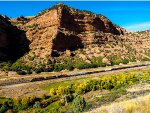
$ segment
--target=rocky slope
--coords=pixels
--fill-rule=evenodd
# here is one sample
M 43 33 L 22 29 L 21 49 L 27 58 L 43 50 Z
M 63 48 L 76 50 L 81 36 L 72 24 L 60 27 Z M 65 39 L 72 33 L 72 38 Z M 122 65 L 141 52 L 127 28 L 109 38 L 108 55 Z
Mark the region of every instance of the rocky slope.
M 29 41 L 27 39 L 24 31 L 20 30 L 16 27 L 11 25 L 11 24 L 8 20 L 8 18 L 4 18 L 6 17 L 0 15 L 0 61 L 5 60 L 14 60 L 18 59 L 21 56 L 27 51 L 28 51 L 29 47 L 28 49 Z
M 81 10 L 75 9 L 66 5 L 62 4 L 58 4 L 54 6 L 41 12 L 37 16 L 29 18 L 19 17 L 16 19 L 11 19 L 5 18 L 1 16 L 0 19 L 0 29 L 1 34 L 0 39 L 0 47 L 1 59 L 5 58 L 6 59 L 18 59 L 20 56 L 22 61 L 26 64 L 34 67 L 38 67 L 40 65 L 46 64 L 50 61 L 60 63 L 69 58 L 70 59 L 74 58 L 78 61 L 79 58 L 83 59 L 85 62 L 90 63 L 92 59 L 97 57 L 101 57 L 106 64 L 110 64 L 111 61 L 115 59 L 118 63 L 118 60 L 126 59 L 131 60 L 142 60 L 142 59 L 146 60 L 150 59 L 150 51 L 149 47 L 150 47 L 149 41 L 150 31 L 147 31 L 131 33 L 128 32 L 124 29 L 114 24 L 108 19 L 105 16 L 92 13 L 92 12 Z M 23 54 L 29 50 L 30 50 L 27 54 L 23 56 Z M 17 23 L 17 27 L 11 25 L 11 23 L 16 25 Z
M 94 44 L 100 44 L 98 45 L 104 44 L 107 42 L 116 42 L 120 40 L 120 41 L 123 39 L 115 39 L 120 35 L 124 35 L 126 32 L 126 30 L 113 24 L 110 20 L 105 17 L 101 15 L 94 14 L 90 12 L 75 9 L 63 4 L 57 4 L 57 5 L 45 10 L 25 24 L 21 28 L 26 31 L 26 35 L 29 40 L 31 41 L 30 48 L 31 49 L 29 53 L 25 58 L 24 56 L 24 60 L 28 62 L 28 58 L 34 57 L 38 63 L 42 61 L 42 59 L 52 59 L 50 58 L 61 56 L 67 53 L 70 57 L 72 51 L 77 50 L 80 48 L 84 48 L 89 45 Z

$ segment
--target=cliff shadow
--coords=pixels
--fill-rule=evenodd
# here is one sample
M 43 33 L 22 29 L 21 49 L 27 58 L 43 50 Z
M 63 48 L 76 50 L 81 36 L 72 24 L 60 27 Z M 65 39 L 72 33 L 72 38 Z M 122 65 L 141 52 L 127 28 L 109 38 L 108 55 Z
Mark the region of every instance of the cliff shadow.
M 30 42 L 27 38 L 25 32 L 25 31 L 19 29 L 15 26 L 13 26 L 9 27 L 6 31 L 7 37 L 6 36 L 8 43 L 7 41 L 7 46 L 5 47 L 0 47 L 0 61 L 9 61 L 14 62 L 21 57 L 30 50 L 29 47 Z
M 63 51 L 69 50 L 73 51 L 79 49 L 80 48 L 84 48 L 84 46 L 81 39 L 77 36 L 75 35 L 69 34 L 71 35 L 67 35 L 61 32 L 59 32 L 56 37 L 53 41 L 53 43 L 52 50 L 55 51 L 60 52 L 65 52 Z M 56 52 L 55 53 L 55 55 L 53 55 L 53 53 L 52 52 L 52 57 L 56 57 L 55 56 L 58 57 L 59 55 L 60 54 L 56 54 Z

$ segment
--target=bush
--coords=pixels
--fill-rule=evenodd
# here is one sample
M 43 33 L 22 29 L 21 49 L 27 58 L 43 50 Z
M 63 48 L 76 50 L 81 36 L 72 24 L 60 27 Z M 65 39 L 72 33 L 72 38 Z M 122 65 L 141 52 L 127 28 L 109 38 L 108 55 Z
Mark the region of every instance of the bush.
M 18 71 L 22 70 L 23 64 L 24 63 L 20 60 L 18 60 L 14 63 L 13 64 L 11 67 L 11 70 L 14 71 Z
M 0 68 L 4 71 L 9 71 L 12 64 L 10 63 L 12 62 L 0 62 Z
M 65 92 L 65 88 L 64 87 L 60 87 L 56 90 L 56 94 L 59 96 L 61 95 Z
M 5 101 L 0 109 L 0 113 L 5 113 L 9 108 L 8 102 L 6 100 L 6 103 Z
M 15 63 L 14 62 L 10 68 L 11 71 L 15 71 L 21 73 L 21 76 L 23 72 L 19 72 L 22 70 L 28 74 L 31 74 L 32 73 L 31 69 L 33 69 L 29 66 L 24 64 L 22 60 L 17 60 Z
M 70 65 L 64 68 L 68 70 L 71 71 L 75 68 L 74 67 Z
M 118 65 L 123 62 L 122 61 L 121 59 L 112 59 L 111 61 L 111 65 Z
M 122 63 L 124 64 L 128 64 L 129 62 L 129 60 L 127 59 L 123 59 Z
M 56 90 L 53 88 L 50 89 L 50 94 L 51 96 L 56 95 Z
M 80 69 L 92 68 L 92 64 L 87 63 L 82 61 L 81 63 L 79 60 L 79 62 L 75 64 L 75 68 Z
M 93 59 L 92 58 L 91 62 L 94 68 L 95 67 L 105 67 L 106 65 L 107 64 L 103 63 L 102 59 L 104 58 L 101 57 L 97 57 Z
M 75 84 L 75 93 L 80 94 L 84 94 L 86 91 L 86 84 L 80 83 L 82 84 Z
M 63 70 L 64 68 L 63 64 L 55 64 L 54 67 L 54 71 L 58 72 L 59 71 Z
M 130 74 L 126 73 L 128 74 L 115 75 L 104 77 L 101 78 L 97 80 L 93 79 L 95 80 L 90 80 L 83 83 L 78 83 L 72 84 L 66 87 L 59 87 L 55 92 L 55 89 L 50 89 L 50 94 L 52 95 L 56 95 L 60 96 L 65 95 L 71 95 L 69 94 L 73 95 L 74 93 L 79 94 L 83 94 L 90 91 L 100 90 L 104 89 L 109 90 L 118 89 L 124 87 L 126 87 L 142 80 L 148 79 L 150 77 L 149 73 L 143 73 L 145 74 L 141 76 L 136 74 L 132 74 L 132 73 Z
M 37 74 L 42 72 L 44 70 L 41 68 L 36 68 L 34 71 L 36 72 L 34 73 L 38 73 Z
M 63 65 L 64 67 L 64 69 L 66 69 L 70 71 L 72 71 L 74 68 L 73 64 L 74 64 L 70 59 L 66 61 L 65 61 Z
M 72 105 L 72 109 L 74 113 L 78 113 L 83 112 L 86 105 L 86 103 L 83 97 L 79 96 L 77 96 L 73 101 Z
M 24 97 L 16 99 L 13 101 L 13 110 L 17 112 L 18 111 L 26 109 L 29 107 L 32 107 L 34 104 L 36 99 L 33 95 L 33 97 Z
M 24 109 L 25 108 L 26 108 L 34 104 L 35 100 L 35 97 L 23 97 L 21 103 Z

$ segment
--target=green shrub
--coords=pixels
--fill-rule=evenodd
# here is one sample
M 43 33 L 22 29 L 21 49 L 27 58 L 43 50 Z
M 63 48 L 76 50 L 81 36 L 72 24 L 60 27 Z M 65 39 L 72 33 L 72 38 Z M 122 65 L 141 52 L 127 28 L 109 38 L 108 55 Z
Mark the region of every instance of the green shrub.
M 43 70 L 43 69 L 39 67 L 40 68 L 35 68 L 34 72 L 35 70 L 35 74 L 36 72 L 37 74 L 42 72 Z
M 86 89 L 85 87 L 86 91 L 86 92 L 91 91 L 99 90 L 102 89 L 101 85 L 101 83 L 102 85 L 101 80 L 91 80 L 87 82 L 86 85 Z
M 72 105 L 72 109 L 74 113 L 78 113 L 83 112 L 86 105 L 86 103 L 83 97 L 79 96 L 77 96 L 73 101 Z
M 18 71 L 22 70 L 23 62 L 20 60 L 18 60 L 14 63 L 13 64 L 11 67 L 11 70 L 14 71 Z
M 64 68 L 68 70 L 71 71 L 75 68 L 71 65 L 69 65 Z
M 88 63 L 82 61 L 81 63 L 79 60 L 79 62 L 75 64 L 75 68 L 80 69 L 92 68 L 92 64 Z
M 112 59 L 111 61 L 111 65 L 118 65 L 123 62 L 122 61 L 121 59 Z
M 33 106 L 35 102 L 36 98 L 34 96 L 32 97 L 24 97 L 16 99 L 13 101 L 13 109 L 15 112 L 26 109 Z
M 127 59 L 123 59 L 122 62 L 124 64 L 128 64 L 129 62 L 129 60 Z
M 4 71 L 9 71 L 12 64 L 11 62 L 0 62 L 0 68 Z
M 17 71 L 15 72 L 22 71 L 20 70 L 27 72 L 25 73 L 31 74 L 33 72 L 31 70 L 33 69 L 29 66 L 24 64 L 22 60 L 17 60 L 15 63 L 14 62 L 10 68 L 11 71 Z
M 0 109 L 0 113 L 5 113 L 9 108 L 8 102 L 6 100 L 6 103 L 5 101 Z
M 23 65 L 22 68 L 22 70 L 24 70 L 28 72 L 30 72 L 32 68 L 31 67 L 27 65 Z
M 102 59 L 104 58 L 101 57 L 97 57 L 93 59 L 92 58 L 91 62 L 94 68 L 95 67 L 105 67 L 106 65 L 107 64 L 103 63 Z
M 63 68 L 68 70 L 71 71 L 74 69 L 74 65 L 73 67 L 74 64 L 70 59 L 68 60 L 66 60 L 63 65 L 64 67 Z
M 54 67 L 54 71 L 58 72 L 59 71 L 60 71 L 64 69 L 64 65 L 62 64 L 55 64 Z

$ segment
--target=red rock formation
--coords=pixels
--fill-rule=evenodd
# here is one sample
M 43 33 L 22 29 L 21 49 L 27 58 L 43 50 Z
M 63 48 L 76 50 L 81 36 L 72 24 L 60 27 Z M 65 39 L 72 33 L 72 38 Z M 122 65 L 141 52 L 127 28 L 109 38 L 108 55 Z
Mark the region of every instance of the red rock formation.
M 26 33 L 27 37 L 31 42 L 30 46 L 31 52 L 35 52 L 36 56 L 38 56 L 41 58 L 43 58 L 47 56 L 50 56 L 53 51 L 55 50 L 59 52 L 62 52 L 66 50 L 71 50 L 83 47 L 83 46 L 94 43 L 97 43 L 97 39 L 95 38 L 99 38 L 99 43 L 101 39 L 102 41 L 102 35 L 100 34 L 106 33 L 110 33 L 116 35 L 126 34 L 125 33 L 126 31 L 122 28 L 119 27 L 115 25 L 105 17 L 101 15 L 98 15 L 90 13 L 86 11 L 82 11 L 75 9 L 72 8 L 63 4 L 59 4 L 55 6 L 42 12 L 37 16 L 23 26 L 23 29 L 27 31 Z

